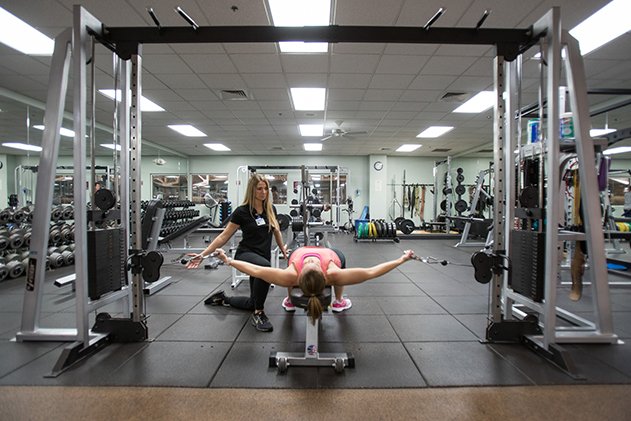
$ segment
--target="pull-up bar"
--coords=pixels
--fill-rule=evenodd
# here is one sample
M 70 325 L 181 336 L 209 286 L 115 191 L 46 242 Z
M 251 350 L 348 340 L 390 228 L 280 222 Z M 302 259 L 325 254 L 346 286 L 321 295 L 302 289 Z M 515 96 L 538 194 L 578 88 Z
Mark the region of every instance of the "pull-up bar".
M 226 43 L 237 42 L 260 43 L 292 41 L 339 43 L 343 42 L 354 43 L 401 43 L 491 45 L 496 46 L 498 55 L 502 55 L 507 60 L 512 60 L 521 52 L 526 50 L 536 43 L 540 35 L 534 36 L 532 27 L 525 29 L 463 28 L 437 28 L 431 27 L 426 30 L 416 27 L 350 26 L 277 27 L 273 26 L 238 26 L 198 27 L 104 27 L 101 35 L 89 30 L 98 40 L 125 59 L 135 52 L 138 44 L 175 43 Z

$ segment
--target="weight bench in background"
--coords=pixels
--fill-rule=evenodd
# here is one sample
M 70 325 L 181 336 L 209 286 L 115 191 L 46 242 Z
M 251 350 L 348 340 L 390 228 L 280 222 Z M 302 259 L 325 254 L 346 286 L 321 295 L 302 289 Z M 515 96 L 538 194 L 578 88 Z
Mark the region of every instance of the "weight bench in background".
M 343 372 L 346 367 L 355 368 L 355 363 L 354 356 L 350 353 L 319 353 L 318 337 L 320 320 L 315 320 L 315 324 L 311 324 L 311 318 L 308 314 L 305 318 L 306 328 L 306 332 L 305 349 L 304 353 L 280 352 L 271 352 L 269 359 L 269 367 L 277 367 L 278 373 L 285 373 L 290 366 L 314 366 L 333 367 L 337 373 Z M 302 290 L 298 287 L 292 289 L 291 298 L 292 303 L 297 307 L 306 309 L 309 297 L 304 296 Z M 327 311 L 332 298 L 332 287 L 326 287 L 322 295 L 318 297 L 325 311 Z

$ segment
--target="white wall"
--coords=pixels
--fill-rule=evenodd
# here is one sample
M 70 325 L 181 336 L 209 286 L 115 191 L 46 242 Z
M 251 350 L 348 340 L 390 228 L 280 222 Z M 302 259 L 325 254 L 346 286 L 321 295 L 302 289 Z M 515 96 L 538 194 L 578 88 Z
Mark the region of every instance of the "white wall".
M 264 156 L 231 156 L 219 155 L 192 157 L 188 159 L 170 156 L 160 156 L 167 161 L 165 165 L 159 166 L 152 161 L 158 156 L 143 157 L 141 162 L 142 200 L 151 200 L 151 174 L 226 173 L 229 178 L 228 197 L 237 206 L 243 198 L 243 193 L 238 193 L 237 178 L 238 167 L 257 166 L 339 166 L 348 170 L 349 175 L 347 193 L 353 200 L 355 205 L 355 218 L 359 217 L 365 205 L 370 205 L 370 217 L 390 219 L 392 201 L 394 196 L 403 205 L 403 190 L 401 185 L 404 181 L 409 184 L 434 184 L 433 168 L 438 160 L 443 162 L 444 158 L 387 156 L 383 155 L 361 156 Z M 17 165 L 38 165 L 39 156 L 0 155 L 0 159 L 5 164 L 0 171 L 0 207 L 6 206 L 8 195 L 14 192 L 13 172 Z M 463 168 L 465 179 L 464 184 L 473 184 L 480 170 L 488 169 L 490 158 L 458 158 L 451 161 L 452 177 L 456 176 L 456 168 Z M 424 220 L 433 220 L 434 196 L 427 187 Z M 300 171 L 288 171 L 288 202 L 295 198 L 292 191 L 293 181 L 300 181 Z M 611 168 L 626 169 L 631 168 L 631 160 L 618 160 L 614 157 Z M 442 182 L 446 165 L 440 165 L 438 175 L 439 183 L 438 202 L 443 201 Z M 72 157 L 68 156 L 59 158 L 58 165 L 72 166 Z M 377 160 L 384 162 L 384 169 L 378 172 L 373 169 L 373 163 Z M 99 157 L 96 165 L 111 165 L 111 158 Z M 279 206 L 279 213 L 289 213 L 289 206 Z M 418 224 L 421 218 L 415 214 L 412 218 Z M 401 216 L 401 211 L 396 209 L 393 217 Z M 405 217 L 410 219 L 410 213 L 406 208 Z M 243 181 L 247 180 L 246 174 L 242 173 Z M 619 216 L 623 211 L 617 210 L 615 214 Z M 345 222 L 345 216 L 342 216 L 340 222 Z

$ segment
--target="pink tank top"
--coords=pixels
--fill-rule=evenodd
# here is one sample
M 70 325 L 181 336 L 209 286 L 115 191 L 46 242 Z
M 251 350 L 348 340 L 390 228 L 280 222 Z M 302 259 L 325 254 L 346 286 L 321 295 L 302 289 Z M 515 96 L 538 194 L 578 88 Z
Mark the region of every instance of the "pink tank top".
M 333 261 L 337 267 L 341 267 L 341 262 L 337 254 L 333 250 L 326 248 L 310 246 L 305 246 L 297 249 L 292 253 L 289 259 L 289 265 L 294 264 L 299 275 L 301 273 L 303 266 L 304 259 L 308 257 L 318 257 L 320 260 L 322 271 L 326 274 L 330 262 Z

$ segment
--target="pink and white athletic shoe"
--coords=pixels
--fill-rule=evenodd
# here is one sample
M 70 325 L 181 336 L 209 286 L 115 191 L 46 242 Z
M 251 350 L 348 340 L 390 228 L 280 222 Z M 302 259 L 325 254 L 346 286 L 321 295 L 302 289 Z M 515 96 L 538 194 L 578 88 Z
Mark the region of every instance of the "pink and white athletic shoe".
M 290 297 L 285 297 L 281 304 L 285 311 L 290 312 L 295 312 L 296 308 L 289 298 Z
M 344 297 L 341 301 L 336 300 L 331 304 L 331 308 L 333 312 L 341 312 L 351 308 L 352 307 L 352 303 L 350 299 Z

